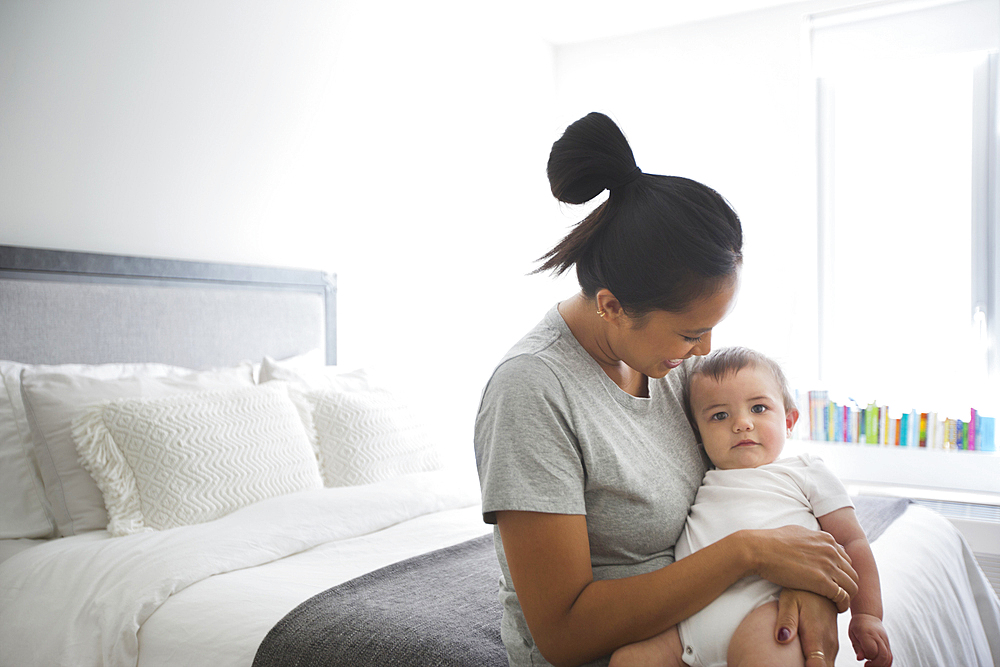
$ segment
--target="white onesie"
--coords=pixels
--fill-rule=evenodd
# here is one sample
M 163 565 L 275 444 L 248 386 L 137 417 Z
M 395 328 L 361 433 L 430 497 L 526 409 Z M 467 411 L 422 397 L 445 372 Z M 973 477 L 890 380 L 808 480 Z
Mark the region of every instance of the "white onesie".
M 817 518 L 841 508 L 854 506 L 841 481 L 818 458 L 806 454 L 781 460 L 757 468 L 708 471 L 698 492 L 683 532 L 674 550 L 678 560 L 741 529 L 765 529 L 793 525 L 819 530 Z M 780 587 L 756 575 L 739 580 L 708 606 L 678 625 L 685 663 L 694 667 L 726 667 L 728 643 L 740 623 L 750 611 L 778 597 Z

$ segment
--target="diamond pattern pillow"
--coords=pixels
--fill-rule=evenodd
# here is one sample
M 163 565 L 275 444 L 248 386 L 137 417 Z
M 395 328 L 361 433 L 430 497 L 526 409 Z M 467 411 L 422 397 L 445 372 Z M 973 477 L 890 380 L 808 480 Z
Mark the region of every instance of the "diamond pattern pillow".
M 312 406 L 312 423 L 321 471 L 326 486 L 346 486 L 373 483 L 405 474 L 439 469 L 441 465 L 438 451 L 427 436 L 415 415 L 386 390 L 377 388 L 357 391 L 311 391 L 307 397 Z
M 108 531 L 117 536 L 207 522 L 266 498 L 323 486 L 316 458 L 305 430 L 283 382 L 268 385 L 213 392 L 189 393 L 165 398 L 112 400 L 89 409 L 73 423 L 73 432 L 83 466 L 90 472 L 104 496 L 109 518 Z
M 198 371 L 160 364 L 100 364 L 91 365 L 24 366 L 20 372 L 17 385 L 22 400 L 15 403 L 15 418 L 22 433 L 28 433 L 44 487 L 45 498 L 57 525 L 57 535 L 68 536 L 107 528 L 108 518 L 102 493 L 87 470 L 82 467 L 72 432 L 73 420 L 93 406 L 109 400 L 144 397 L 158 398 L 190 392 L 218 391 L 253 386 L 251 364 L 243 364 L 233 367 Z

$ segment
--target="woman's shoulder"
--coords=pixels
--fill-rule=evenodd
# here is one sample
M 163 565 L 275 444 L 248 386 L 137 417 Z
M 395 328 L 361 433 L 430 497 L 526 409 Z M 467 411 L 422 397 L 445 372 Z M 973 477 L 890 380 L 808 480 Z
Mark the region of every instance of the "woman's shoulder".
M 562 332 L 549 324 L 545 319 L 525 335 L 513 346 L 508 351 L 501 360 L 497 367 L 502 366 L 512 359 L 536 358 L 551 348 L 560 339 Z
M 545 317 L 521 338 L 515 345 L 510 348 L 497 365 L 492 379 L 507 378 L 515 380 L 526 379 L 537 376 L 552 377 L 551 358 L 563 355 L 559 342 L 567 334 L 560 325 L 558 309 L 554 307 L 546 313 Z
M 595 381 L 594 364 L 581 348 L 558 312 L 557 307 L 553 307 L 542 320 L 508 351 L 497 365 L 484 387 L 481 408 L 498 403 L 510 405 L 520 402 L 548 409 L 567 409 L 574 396 L 578 396 L 583 387 Z
M 528 345 L 521 349 L 513 348 L 496 367 L 487 385 L 487 393 L 491 390 L 507 393 L 513 390 L 519 393 L 539 394 L 543 395 L 559 390 L 561 384 L 552 366 L 541 353 L 547 348 Z

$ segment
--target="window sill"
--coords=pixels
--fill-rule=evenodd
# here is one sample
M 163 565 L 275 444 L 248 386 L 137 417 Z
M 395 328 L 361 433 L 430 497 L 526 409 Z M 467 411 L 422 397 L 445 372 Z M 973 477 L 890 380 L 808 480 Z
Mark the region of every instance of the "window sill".
M 788 440 L 783 453 L 785 456 L 807 453 L 819 456 L 834 473 L 838 475 L 852 493 L 866 493 L 875 489 L 884 494 L 953 502 L 1000 505 L 1000 452 L 961 451 L 919 448 L 907 448 L 851 443 L 835 443 L 804 440 Z

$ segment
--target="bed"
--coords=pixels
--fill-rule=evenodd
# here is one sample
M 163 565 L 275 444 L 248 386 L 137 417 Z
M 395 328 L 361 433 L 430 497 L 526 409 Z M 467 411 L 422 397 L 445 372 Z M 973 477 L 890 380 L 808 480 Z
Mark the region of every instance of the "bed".
M 0 246 L 0 499 L 0 665 L 213 665 L 318 664 L 322 649 L 322 664 L 504 665 L 491 534 L 479 514 L 477 481 L 441 462 L 433 434 L 388 387 L 361 370 L 336 367 L 336 282 L 322 272 L 93 254 Z M 882 576 L 886 621 L 898 665 L 995 665 L 1000 659 L 1000 605 L 963 539 L 948 521 L 924 507 L 909 505 L 872 544 Z M 176 455 L 180 433 L 208 453 L 196 460 Z M 842 614 L 840 665 L 855 665 Z M 414 594 L 433 603 L 410 609 L 403 604 Z M 415 582 L 438 581 L 431 593 L 411 589 Z M 340 616 L 318 616 L 316 602 Z

